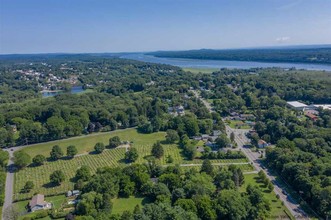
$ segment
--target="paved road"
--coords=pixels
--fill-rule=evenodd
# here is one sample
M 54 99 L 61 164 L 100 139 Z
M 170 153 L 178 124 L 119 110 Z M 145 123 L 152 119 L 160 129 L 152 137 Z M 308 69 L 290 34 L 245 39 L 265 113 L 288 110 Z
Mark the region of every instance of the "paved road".
M 9 152 L 9 156 L 10 158 L 8 162 L 7 171 L 6 181 L 5 190 L 5 200 L 3 205 L 2 218 L 2 219 L 6 219 L 4 217 L 5 209 L 12 205 L 13 188 L 14 182 L 14 169 L 13 162 L 11 158 L 13 157 L 13 151 L 7 151 Z
M 246 137 L 247 129 L 233 129 L 226 124 L 226 130 L 228 137 L 233 132 L 235 136 L 235 140 L 238 145 L 239 149 L 244 153 L 254 167 L 256 171 L 264 170 L 267 176 L 274 186 L 274 192 L 280 196 L 280 199 L 291 213 L 296 219 L 309 219 L 308 215 L 300 208 L 298 203 L 286 193 L 285 189 L 282 189 L 280 185 L 276 180 L 276 176 L 272 175 L 267 168 L 261 166 L 261 162 L 259 159 L 259 153 L 250 151 L 250 149 L 242 147 L 250 140 Z M 192 91 L 196 97 L 200 99 L 205 105 L 210 112 L 214 111 L 209 103 L 200 96 L 197 91 Z
M 213 166 L 220 166 L 235 165 L 243 165 L 250 164 L 250 162 L 231 162 L 227 163 L 212 163 Z M 202 164 L 179 164 L 180 167 L 187 167 L 202 166 Z M 161 165 L 164 167 L 170 166 L 172 165 Z

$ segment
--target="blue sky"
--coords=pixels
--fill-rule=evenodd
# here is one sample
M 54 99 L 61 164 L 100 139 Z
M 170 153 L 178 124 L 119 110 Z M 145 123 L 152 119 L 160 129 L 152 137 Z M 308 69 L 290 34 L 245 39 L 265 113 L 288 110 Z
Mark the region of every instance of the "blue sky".
M 83 52 L 119 52 L 169 50 L 179 50 L 209 48 L 217 49 L 284 45 L 317 44 L 331 44 L 331 0 L 116 0 L 0 0 L 0 53 L 14 53 Z

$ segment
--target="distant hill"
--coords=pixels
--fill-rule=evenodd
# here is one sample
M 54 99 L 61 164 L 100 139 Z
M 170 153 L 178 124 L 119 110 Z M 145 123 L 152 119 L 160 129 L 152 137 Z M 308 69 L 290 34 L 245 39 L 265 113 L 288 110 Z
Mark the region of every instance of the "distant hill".
M 309 63 L 318 64 L 331 64 L 331 45 L 308 45 L 306 46 L 295 46 L 277 47 L 261 48 L 239 49 L 226 49 L 222 50 L 204 49 L 197 50 L 179 51 L 159 51 L 155 52 L 147 53 L 149 55 L 153 55 L 157 57 L 178 58 L 197 59 L 220 60 L 243 61 L 277 62 Z

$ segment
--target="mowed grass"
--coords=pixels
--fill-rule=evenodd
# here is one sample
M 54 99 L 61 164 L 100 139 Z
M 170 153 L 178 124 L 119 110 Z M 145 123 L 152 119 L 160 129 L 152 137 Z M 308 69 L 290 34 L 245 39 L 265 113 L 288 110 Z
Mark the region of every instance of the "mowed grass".
M 127 165 L 124 163 L 125 148 L 117 148 L 115 149 L 107 149 L 101 154 L 89 154 L 76 157 L 72 159 L 61 159 L 57 161 L 50 161 L 41 166 L 36 167 L 30 166 L 23 169 L 15 173 L 14 200 L 30 199 L 35 193 L 41 193 L 47 195 L 55 195 L 73 189 L 74 182 L 72 181 L 77 169 L 84 165 L 89 166 L 93 174 L 99 167 L 114 167 Z M 143 163 L 147 161 L 143 157 L 150 155 L 153 144 L 158 141 L 165 141 L 165 132 L 160 132 L 149 134 L 141 134 L 136 131 L 136 129 L 126 129 L 128 130 L 117 131 L 110 134 L 103 134 L 90 137 L 86 136 L 82 138 L 73 139 L 62 141 L 57 141 L 60 143 L 52 143 L 36 145 L 24 149 L 24 151 L 31 155 L 32 157 L 37 154 L 42 154 L 47 156 L 53 145 L 57 144 L 64 148 L 68 145 L 73 144 L 80 150 L 79 153 L 88 152 L 88 148 L 92 153 L 95 143 L 100 142 L 108 143 L 109 138 L 117 135 L 123 140 L 132 142 L 132 146 L 138 149 L 139 154 L 139 158 L 135 163 Z M 179 148 L 175 145 L 170 145 L 164 144 L 165 155 L 160 160 L 161 165 L 166 163 L 166 156 L 170 155 L 175 160 L 174 163 L 180 163 L 182 160 Z M 64 172 L 66 179 L 60 186 L 54 186 L 50 184 L 49 175 L 56 170 L 61 170 Z M 25 184 L 29 180 L 33 181 L 36 187 L 29 193 L 20 193 Z
M 57 209 L 60 208 L 66 201 L 66 197 L 63 195 L 58 195 L 60 196 L 45 197 L 45 201 L 52 203 L 52 204 L 56 210 Z M 23 201 L 22 201 L 14 203 L 18 210 L 21 214 L 25 213 L 27 211 L 25 207 L 26 207 L 29 201 L 27 200 Z M 23 215 L 19 217 L 19 220 L 24 218 L 25 217 L 31 217 L 35 216 L 38 212 L 37 210 L 36 212 Z M 52 219 L 49 217 L 44 217 L 46 218 L 41 218 L 44 219 Z
M 70 145 L 74 145 L 77 149 L 79 154 L 85 153 L 93 151 L 96 143 L 101 142 L 108 146 L 109 142 L 109 139 L 114 136 L 119 136 L 122 141 L 133 141 L 135 145 L 149 145 L 154 143 L 158 140 L 163 140 L 166 134 L 161 132 L 157 133 L 147 134 L 142 134 L 138 133 L 136 129 L 132 128 L 122 130 L 118 130 L 110 132 L 97 133 L 90 135 L 77 137 L 68 139 L 60 140 L 44 143 L 32 145 L 29 147 L 22 150 L 27 153 L 32 157 L 38 154 L 41 154 L 48 157 L 51 150 L 54 145 L 59 145 L 64 152 L 66 152 L 66 148 Z
M 68 145 L 74 145 L 78 148 L 79 154 L 86 153 L 86 155 L 78 156 L 72 159 L 61 159 L 57 161 L 47 161 L 44 165 L 36 167 L 29 166 L 15 173 L 14 200 L 18 201 L 31 198 L 36 193 L 41 193 L 48 196 L 64 193 L 69 190 L 73 189 L 74 185 L 73 179 L 77 169 L 84 165 L 89 166 L 93 174 L 99 167 L 114 167 L 127 165 L 124 160 L 126 148 L 106 149 L 102 154 L 93 154 L 95 143 L 100 142 L 107 144 L 110 137 L 118 135 L 122 141 L 128 141 L 132 142 L 132 146 L 138 150 L 139 158 L 135 163 L 143 163 L 147 162 L 146 157 L 150 155 L 153 144 L 159 141 L 164 143 L 166 132 L 161 132 L 146 134 L 138 133 L 136 129 L 127 129 L 111 132 L 58 141 L 50 143 L 39 144 L 23 149 L 32 157 L 38 154 L 42 154 L 48 157 L 51 148 L 56 144 L 62 147 L 64 151 Z M 171 156 L 174 160 L 172 164 L 202 164 L 203 160 L 187 160 L 182 157 L 181 149 L 175 144 L 167 144 L 163 144 L 164 150 L 164 156 L 159 160 L 159 164 L 163 165 L 167 165 L 167 156 Z M 50 182 L 49 175 L 57 170 L 62 170 L 65 175 L 65 181 L 59 186 L 53 186 Z M 20 193 L 25 184 L 29 180 L 33 181 L 35 185 L 34 189 L 29 193 Z M 247 159 L 232 159 L 228 160 L 211 160 L 212 163 L 236 163 L 247 162 Z M 253 170 L 251 166 L 247 164 L 241 165 L 243 171 L 248 171 Z
M 243 121 L 236 120 L 232 120 L 229 122 L 229 126 L 232 128 L 237 128 L 246 129 L 250 129 L 250 126 L 244 123 L 241 122 Z
M 136 205 L 139 205 L 141 209 L 145 204 L 149 203 L 148 199 L 147 199 L 143 197 L 136 197 L 132 196 L 128 198 L 116 198 L 112 200 L 113 203 L 112 214 L 121 214 L 125 211 L 133 211 Z
M 263 193 L 265 198 L 268 199 L 271 205 L 271 214 L 268 218 L 275 219 L 288 219 L 288 217 L 284 211 L 288 209 L 286 207 L 282 205 L 281 200 L 277 199 L 276 194 L 272 191 L 271 193 L 269 190 L 264 184 L 265 183 L 260 183 L 259 180 L 258 174 L 245 174 L 245 182 L 241 188 L 240 191 L 245 191 L 247 186 L 250 184 L 254 186 L 258 186 Z
M 217 68 L 183 68 L 184 71 L 189 72 L 196 74 L 201 73 L 212 73 L 220 70 Z

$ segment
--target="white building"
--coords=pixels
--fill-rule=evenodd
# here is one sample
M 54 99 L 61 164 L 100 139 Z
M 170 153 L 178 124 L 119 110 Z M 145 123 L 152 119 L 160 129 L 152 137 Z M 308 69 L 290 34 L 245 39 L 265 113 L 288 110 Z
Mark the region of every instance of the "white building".
M 309 107 L 305 104 L 297 101 L 291 101 L 287 102 L 287 105 L 292 108 L 298 110 L 302 111 L 306 108 Z

